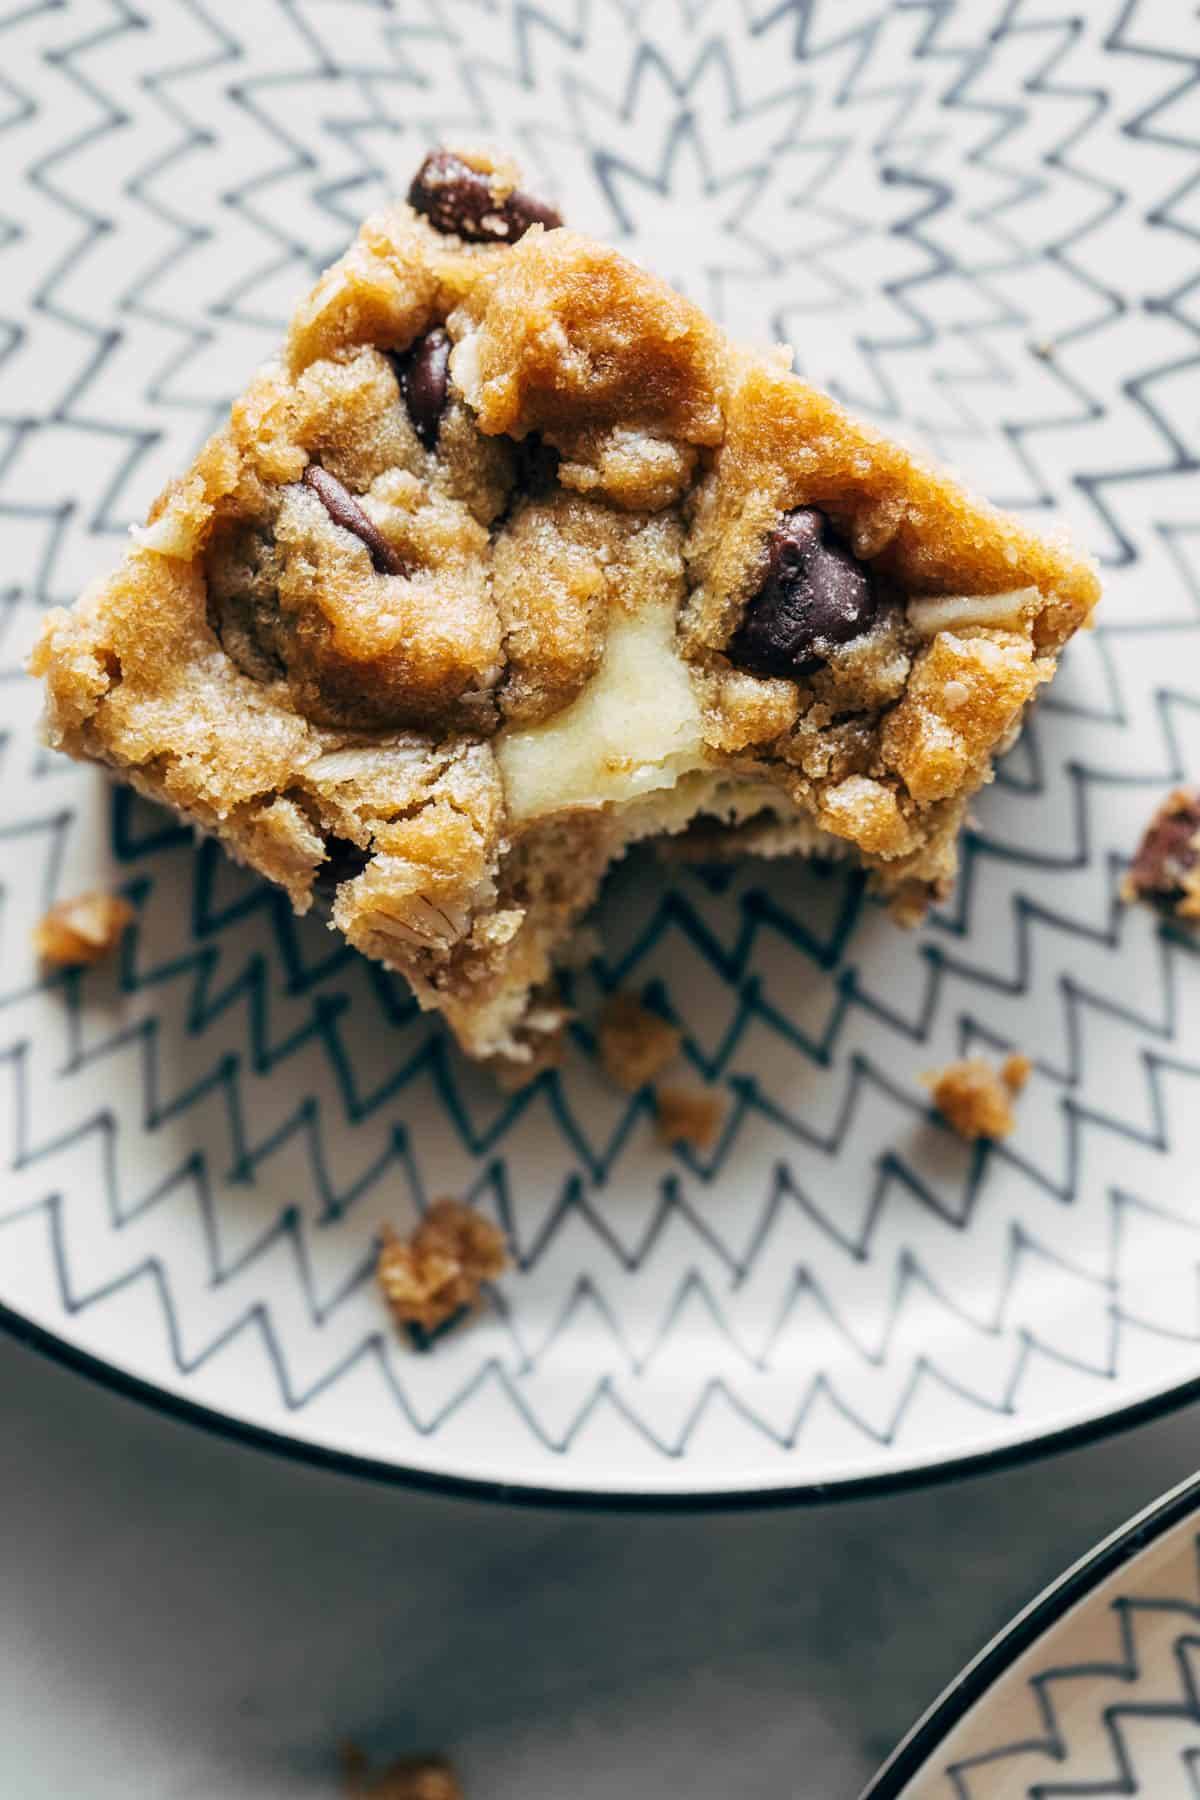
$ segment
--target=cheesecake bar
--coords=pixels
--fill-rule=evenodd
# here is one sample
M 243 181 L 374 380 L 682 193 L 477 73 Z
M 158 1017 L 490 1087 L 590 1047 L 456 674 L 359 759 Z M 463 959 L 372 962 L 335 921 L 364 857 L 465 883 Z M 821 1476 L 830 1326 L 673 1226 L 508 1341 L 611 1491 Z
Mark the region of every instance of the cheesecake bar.
M 850 857 L 907 922 L 950 887 L 964 810 L 1099 595 L 1091 565 L 989 506 L 789 372 L 787 355 L 739 347 L 689 301 L 613 249 L 567 229 L 502 158 L 440 149 L 426 159 L 402 203 L 373 217 L 297 309 L 278 357 L 261 368 L 191 469 L 160 496 L 117 569 L 47 620 L 31 664 L 45 684 L 48 740 L 173 808 L 286 891 L 299 913 L 319 904 L 355 947 L 402 973 L 473 1057 L 541 1067 L 563 1022 L 553 968 L 612 862 L 637 840 L 670 836 L 687 852 Z

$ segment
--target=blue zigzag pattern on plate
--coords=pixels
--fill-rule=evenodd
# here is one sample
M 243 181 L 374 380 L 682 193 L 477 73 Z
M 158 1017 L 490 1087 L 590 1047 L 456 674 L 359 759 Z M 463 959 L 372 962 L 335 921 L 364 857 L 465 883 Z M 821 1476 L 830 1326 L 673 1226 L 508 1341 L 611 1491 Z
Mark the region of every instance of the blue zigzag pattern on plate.
M 1200 1794 L 1200 1683 L 1196 1674 L 1200 1652 L 1200 1608 L 1193 1594 L 1139 1596 L 1135 1578 L 1103 1606 L 1113 1625 L 1094 1628 L 1095 1651 L 1084 1660 L 1053 1661 L 1030 1674 L 1024 1683 L 1033 1704 L 1038 1729 L 946 1762 L 942 1771 L 956 1800 L 981 1800 L 1003 1778 L 1005 1793 L 1041 1800 L 1056 1796 L 1146 1795 L 1158 1800 Z
M 691 1070 L 727 1094 L 726 1124 L 711 1154 L 646 1160 L 648 1096 L 617 1100 L 594 1082 L 585 1023 L 574 1067 L 513 1098 L 491 1094 L 401 991 L 140 803 L 114 798 L 107 852 L 139 915 L 116 968 L 33 987 L 22 973 L 0 993 L 15 1203 L 0 1215 L 6 1235 L 41 1225 L 64 1331 L 79 1332 L 147 1290 L 162 1313 L 167 1377 L 203 1398 L 205 1373 L 247 1337 L 262 1346 L 282 1412 L 295 1416 L 371 1362 L 411 1432 L 430 1440 L 495 1394 L 530 1451 L 561 1459 L 608 1412 L 651 1459 L 693 1460 L 719 1417 L 768 1450 L 796 1450 L 832 1417 L 863 1455 L 919 1448 L 933 1394 L 968 1430 L 1009 1432 L 1062 1377 L 1084 1410 L 1127 1380 L 1135 1343 L 1200 1343 L 1197 1313 L 1149 1317 L 1125 1271 L 1151 1225 L 1187 1240 L 1199 1223 L 1145 1180 L 1174 1147 L 1197 1064 L 1180 1023 L 1197 953 L 1186 938 L 1121 913 L 1114 898 L 1136 811 L 1196 766 L 1198 696 L 1160 655 L 1196 626 L 1197 571 L 1179 485 L 1196 467 L 1181 374 L 1197 355 L 1186 264 L 1196 136 L 1183 129 L 1199 66 L 1135 3 L 1096 23 L 1025 4 L 849 6 L 631 8 L 611 67 L 594 54 L 601 8 L 473 10 L 431 5 L 423 24 L 357 8 L 339 44 L 322 7 L 283 9 L 269 59 L 211 4 L 165 8 L 172 35 L 117 0 L 32 5 L 8 20 L 0 137 L 14 144 L 70 92 L 71 131 L 36 145 L 0 222 L 0 253 L 38 271 L 23 309 L 0 327 L 0 373 L 29 403 L 0 418 L 0 500 L 17 572 L 0 623 L 6 685 L 29 612 L 108 559 L 120 521 L 213 423 L 223 383 L 269 346 L 285 303 L 423 140 L 483 125 L 579 195 L 588 223 L 639 250 L 668 199 L 714 221 L 715 260 L 675 271 L 724 315 L 795 335 L 803 367 L 954 455 L 987 425 L 988 484 L 1003 500 L 1071 509 L 1115 570 L 1140 558 L 1152 604 L 1118 586 L 1109 623 L 1074 655 L 967 837 L 956 899 L 892 965 L 877 954 L 878 920 L 853 879 L 833 872 L 618 877 L 604 954 L 574 979 L 585 1020 L 599 992 L 633 984 L 683 1024 Z M 414 1362 L 396 1349 L 370 1302 L 371 1243 L 379 1217 L 419 1209 L 445 1173 L 507 1226 L 520 1273 L 495 1291 L 485 1323 Z M 20 701 L 2 742 L 5 941 L 86 863 L 84 783 L 32 746 Z M 1011 1045 L 1039 1010 L 1035 1089 L 1049 1130 L 967 1153 L 930 1128 L 911 1059 Z M 1170 248 L 1140 305 L 1154 332 L 1127 341 L 1131 301 L 1107 282 L 1101 248 L 1124 223 Z M 1028 1304 L 1031 1270 L 1053 1271 L 1098 1327 L 1075 1349 Z M 1129 1076 L 1117 1107 L 1089 1098 L 1097 1054 L 1114 1054 Z M 648 1389 L 694 1338 L 707 1353 L 657 1410 Z M 587 1378 L 543 1399 L 583 1332 L 595 1360 Z M 196 1224 L 187 1251 L 145 1234 L 185 1212 Z M 1135 940 L 1144 983 L 1133 995 L 1115 973 Z M 1088 1203 L 1087 1236 L 1077 1247 L 1058 1223 Z M 815 1364 L 796 1353 L 798 1321 L 826 1346 Z M 90 266 L 103 304 L 93 318 L 77 288 Z M 125 236 L 138 247 L 117 275 L 104 259 Z M 435 1103 L 445 1144 L 414 1127 Z M 547 1191 L 528 1193 L 534 1143 Z M 63 491 L 35 491 L 62 458 Z M 174 177 L 199 170 L 183 210 Z M 789 1395 L 759 1393 L 796 1370 Z M 1098 344 L 1120 378 L 1097 376 Z

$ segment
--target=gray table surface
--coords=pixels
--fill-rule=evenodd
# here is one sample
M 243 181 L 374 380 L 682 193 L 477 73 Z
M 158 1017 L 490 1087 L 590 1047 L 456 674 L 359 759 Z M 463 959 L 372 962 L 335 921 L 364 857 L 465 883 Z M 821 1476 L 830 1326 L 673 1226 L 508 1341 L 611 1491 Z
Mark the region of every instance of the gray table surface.
M 451 1751 L 475 1800 L 627 1800 L 675 1794 L 694 1800 L 850 1800 L 913 1718 L 1012 1611 L 1106 1531 L 1200 1463 L 1200 1411 L 1193 1407 L 1107 1441 L 1017 1468 L 894 1496 L 760 1514 L 636 1516 L 507 1509 L 391 1489 L 287 1462 L 163 1418 L 6 1340 L 0 1343 L 0 1443 L 4 1443 L 0 1791 L 6 1799 L 290 1800 L 338 1793 L 334 1745 L 347 1737 L 380 1755 L 418 1747 Z

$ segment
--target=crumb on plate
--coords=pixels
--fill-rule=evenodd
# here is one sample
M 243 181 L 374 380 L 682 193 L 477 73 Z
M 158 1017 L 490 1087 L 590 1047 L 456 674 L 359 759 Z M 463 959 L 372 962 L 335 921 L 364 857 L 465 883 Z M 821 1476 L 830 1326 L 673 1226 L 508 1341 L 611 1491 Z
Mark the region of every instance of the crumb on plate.
M 370 1773 L 368 1760 L 363 1752 L 355 1746 L 346 1746 L 342 1753 L 347 1800 L 463 1800 L 463 1790 L 450 1764 L 442 1757 L 424 1756 L 399 1759 L 374 1775 Z
M 645 1007 L 634 994 L 619 991 L 611 995 L 601 1013 L 597 1036 L 599 1056 L 604 1072 L 616 1085 L 629 1092 L 636 1091 L 655 1078 L 678 1052 L 681 1042 L 680 1030 L 659 1014 Z
M 921 1077 L 931 1091 L 934 1105 L 939 1114 L 960 1136 L 969 1141 L 982 1138 L 995 1139 L 1009 1135 L 1016 1124 L 1011 1101 L 1026 1084 L 1033 1066 L 1030 1059 L 1021 1053 L 1011 1053 L 998 1071 L 983 1057 L 973 1057 L 951 1063 Z
M 377 1264 L 377 1278 L 391 1312 L 398 1322 L 433 1330 L 462 1310 L 476 1305 L 482 1284 L 502 1273 L 508 1262 L 506 1240 L 500 1228 L 469 1206 L 450 1198 L 436 1200 L 406 1239 L 386 1226 Z
M 1014 1096 L 1020 1093 L 1026 1085 L 1033 1070 L 1033 1060 L 1022 1052 L 1013 1052 L 1008 1055 L 1001 1067 L 1001 1078 L 1008 1091 Z
M 687 1144 L 699 1150 L 709 1150 L 716 1141 L 724 1110 L 721 1097 L 704 1090 L 664 1084 L 657 1088 L 655 1096 L 659 1141 L 668 1146 Z
M 95 890 L 53 905 L 35 927 L 32 934 L 35 950 L 42 961 L 54 967 L 72 967 L 98 963 L 114 951 L 124 931 L 134 918 L 134 909 L 127 899 Z
M 1121 895 L 1126 902 L 1146 901 L 1161 912 L 1186 920 L 1200 919 L 1200 790 L 1181 787 L 1171 791 L 1152 815 L 1122 884 Z

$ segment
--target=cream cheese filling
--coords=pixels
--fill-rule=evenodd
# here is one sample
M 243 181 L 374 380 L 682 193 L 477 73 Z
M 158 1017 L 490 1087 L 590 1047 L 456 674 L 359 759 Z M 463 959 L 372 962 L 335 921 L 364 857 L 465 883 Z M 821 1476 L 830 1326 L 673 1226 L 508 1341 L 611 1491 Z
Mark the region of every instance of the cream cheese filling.
M 611 620 L 604 658 L 595 676 L 571 704 L 549 720 L 531 727 L 504 727 L 493 741 L 512 826 L 520 828 L 562 812 L 619 807 L 625 844 L 648 836 L 676 836 L 701 815 L 732 830 L 752 820 L 762 821 L 755 842 L 764 854 L 847 855 L 850 846 L 822 829 L 776 785 L 760 775 L 733 772 L 705 751 L 702 717 L 688 671 L 675 646 L 675 602 L 672 598 L 633 613 L 616 612 Z
M 686 774 L 707 767 L 701 713 L 687 668 L 675 648 L 675 598 L 669 595 L 661 605 L 644 605 L 636 614 L 614 611 L 601 667 L 574 701 L 551 719 L 529 727 L 505 727 L 493 741 L 512 823 L 522 825 L 553 813 L 625 804 L 674 785 Z

